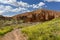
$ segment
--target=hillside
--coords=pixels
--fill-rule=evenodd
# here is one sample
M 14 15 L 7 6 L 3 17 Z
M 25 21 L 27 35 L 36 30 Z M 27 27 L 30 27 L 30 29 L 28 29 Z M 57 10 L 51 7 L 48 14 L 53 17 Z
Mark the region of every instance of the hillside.
M 55 11 L 51 10 L 41 9 L 33 11 L 32 12 L 28 12 L 20 14 L 13 16 L 13 19 L 18 20 L 23 20 L 25 22 L 41 22 L 51 20 L 55 18 L 60 17 L 60 12 Z
M 56 18 L 58 19 L 54 19 L 51 21 L 46 21 L 48 22 L 41 23 L 31 26 L 27 27 L 22 29 L 22 32 L 26 34 L 28 36 L 28 40 L 60 40 L 60 18 Z
M 14 29 L 15 27 L 12 28 L 10 25 L 9 27 L 3 27 L 3 29 L 0 29 L 0 40 L 60 40 L 60 18 L 57 18 L 50 21 L 47 21 L 43 23 L 38 23 L 34 25 L 26 26 L 26 27 L 23 26 L 23 28 L 18 27 L 18 28 Z M 17 27 L 17 26 L 16 27 Z

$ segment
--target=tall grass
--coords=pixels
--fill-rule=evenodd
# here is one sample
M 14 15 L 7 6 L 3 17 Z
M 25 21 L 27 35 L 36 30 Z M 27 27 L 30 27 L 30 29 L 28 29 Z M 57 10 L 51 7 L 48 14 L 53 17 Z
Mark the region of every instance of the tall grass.
M 7 26 L 0 29 L 0 36 L 2 36 L 7 33 L 13 30 L 13 28 L 9 26 Z

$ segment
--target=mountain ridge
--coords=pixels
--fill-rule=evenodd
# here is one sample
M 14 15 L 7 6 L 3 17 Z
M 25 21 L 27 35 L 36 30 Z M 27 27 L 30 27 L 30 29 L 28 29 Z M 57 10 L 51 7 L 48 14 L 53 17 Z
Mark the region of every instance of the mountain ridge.
M 6 17 L 2 18 L 5 20 L 5 19 L 9 20 L 13 19 L 19 21 L 20 20 L 24 20 L 24 22 L 38 22 L 42 21 L 40 22 L 51 20 L 55 18 L 60 17 L 60 12 L 52 10 L 43 9 L 39 9 L 31 12 L 22 13 L 17 15 L 15 15 L 11 17 Z
M 17 19 L 15 20 L 20 20 L 20 19 L 25 21 L 26 22 L 37 22 L 50 20 L 55 18 L 60 17 L 60 12 L 55 11 L 51 10 L 43 9 L 38 9 L 40 10 L 31 11 L 33 12 L 28 12 L 16 15 L 17 16 L 13 16 L 13 18 Z

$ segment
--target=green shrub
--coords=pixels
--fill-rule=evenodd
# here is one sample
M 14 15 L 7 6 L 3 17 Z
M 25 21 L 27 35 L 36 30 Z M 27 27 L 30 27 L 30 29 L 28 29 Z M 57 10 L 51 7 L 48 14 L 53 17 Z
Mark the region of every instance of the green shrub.
M 5 27 L 4 27 L 0 29 L 0 36 L 1 36 L 13 30 L 13 28 L 9 26 Z

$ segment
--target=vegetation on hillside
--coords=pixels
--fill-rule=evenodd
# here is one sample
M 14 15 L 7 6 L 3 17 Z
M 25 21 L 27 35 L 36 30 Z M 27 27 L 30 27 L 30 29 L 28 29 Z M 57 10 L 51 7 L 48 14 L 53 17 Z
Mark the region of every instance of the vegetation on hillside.
M 23 23 L 19 21 L 19 23 L 15 23 L 15 21 L 13 20 L 10 21 L 6 20 L 0 20 L 0 36 L 2 36 L 11 31 L 15 29 L 20 28 L 20 29 L 26 27 L 30 26 L 35 24 L 36 23 L 31 23 L 33 24 L 29 23 Z
M 38 24 L 24 28 L 22 28 L 22 32 L 26 34 L 28 36 L 28 40 L 60 40 L 60 18 L 56 18 L 58 19 L 53 19 L 52 21 L 48 21 L 40 24 Z
M 7 24 L 12 23 L 12 21 L 7 21 L 5 22 L 3 21 L 4 22 L 0 21 L 1 22 L 0 25 L 1 23 L 0 27 L 0 36 L 2 36 L 7 33 L 11 31 L 15 28 L 20 28 L 22 32 L 23 33 L 27 35 L 28 36 L 28 40 L 60 40 L 60 18 L 57 18 L 50 21 L 48 21 L 41 23 L 36 23 L 36 25 L 34 24 L 29 24 L 25 23 L 24 25 L 24 23 L 20 24 L 14 24 L 14 23 L 10 25 Z M 1 25 L 5 25 L 4 24 L 6 25 L 3 27 L 1 27 Z

